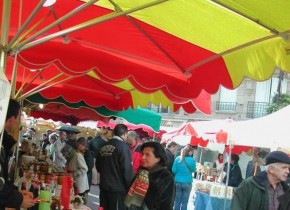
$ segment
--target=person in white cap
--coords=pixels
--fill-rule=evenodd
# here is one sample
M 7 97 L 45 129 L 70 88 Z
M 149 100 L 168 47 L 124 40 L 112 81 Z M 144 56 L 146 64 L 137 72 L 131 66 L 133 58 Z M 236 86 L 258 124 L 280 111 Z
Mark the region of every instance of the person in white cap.
M 231 206 L 231 210 L 265 210 L 263 209 L 272 210 L 290 210 L 290 192 L 289 185 L 287 185 L 286 181 L 289 174 L 290 163 L 290 159 L 287 154 L 281 151 L 275 151 L 269 153 L 266 157 L 266 171 L 263 171 L 258 174 L 247 179 L 242 182 L 235 192 L 232 201 Z

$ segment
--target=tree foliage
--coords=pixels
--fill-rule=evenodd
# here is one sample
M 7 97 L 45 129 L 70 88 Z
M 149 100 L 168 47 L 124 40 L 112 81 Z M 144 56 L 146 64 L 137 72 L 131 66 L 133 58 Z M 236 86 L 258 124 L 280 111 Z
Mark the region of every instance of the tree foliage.
M 267 109 L 267 113 L 269 114 L 275 112 L 280 109 L 284 107 L 285 107 L 290 104 L 290 96 L 286 94 L 280 94 L 282 95 L 276 94 L 273 98 L 271 103 L 269 105 Z

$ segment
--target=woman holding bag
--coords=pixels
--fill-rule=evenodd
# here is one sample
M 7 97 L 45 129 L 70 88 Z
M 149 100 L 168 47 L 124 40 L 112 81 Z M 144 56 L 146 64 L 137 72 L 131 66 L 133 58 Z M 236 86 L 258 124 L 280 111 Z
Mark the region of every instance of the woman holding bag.
M 196 171 L 196 162 L 194 158 L 192 157 L 193 153 L 195 147 L 191 146 L 192 145 L 188 145 L 182 149 L 181 154 L 180 156 L 176 157 L 173 164 L 172 171 L 174 175 L 174 178 L 176 189 L 174 208 L 174 210 L 187 210 L 187 207 L 190 194 L 192 187 L 192 183 L 193 179 L 192 177 L 192 173 Z

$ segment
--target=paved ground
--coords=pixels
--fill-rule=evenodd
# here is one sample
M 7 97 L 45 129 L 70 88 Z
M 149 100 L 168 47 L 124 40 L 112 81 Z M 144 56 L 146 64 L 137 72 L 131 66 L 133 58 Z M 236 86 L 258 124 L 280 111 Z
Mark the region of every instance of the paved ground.
M 87 206 L 89 207 L 93 210 L 97 210 L 99 206 L 99 189 L 98 185 L 91 185 L 90 192 L 89 191 Z
M 89 207 L 93 210 L 97 210 L 99 206 L 99 189 L 98 185 L 91 185 L 91 188 L 89 193 L 88 198 L 87 206 Z M 192 190 L 189 201 L 187 210 L 192 210 L 194 209 L 193 204 L 193 190 Z

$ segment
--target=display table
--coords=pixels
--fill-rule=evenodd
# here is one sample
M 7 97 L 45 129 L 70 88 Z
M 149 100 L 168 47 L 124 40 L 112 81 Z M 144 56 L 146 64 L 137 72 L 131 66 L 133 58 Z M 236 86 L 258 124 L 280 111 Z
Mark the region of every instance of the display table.
M 215 197 L 223 199 L 225 197 L 228 199 L 232 199 L 233 195 L 233 187 L 228 186 L 227 188 L 224 184 L 222 184 L 214 182 L 205 181 L 197 180 L 195 179 L 193 183 L 193 191 L 195 192 L 199 191 L 203 192 L 207 192 L 211 197 Z
M 198 191 L 196 191 L 195 199 L 194 203 L 195 207 L 195 210 L 223 210 L 224 208 L 225 200 L 221 198 L 215 197 L 210 196 L 209 194 Z M 232 199 L 226 199 L 226 210 L 230 210 L 231 200 Z
M 195 210 L 224 210 L 225 200 L 226 198 L 226 210 L 230 210 L 231 200 L 233 196 L 233 192 L 234 188 L 229 186 L 228 187 L 223 184 L 218 183 L 214 182 L 204 181 L 195 179 L 193 182 L 194 201 Z
M 70 210 L 90 210 L 92 209 L 87 206 L 85 205 L 81 205 L 79 208 L 74 208 L 73 204 L 70 205 Z M 17 209 L 11 208 L 5 208 L 5 210 L 15 210 Z M 21 208 L 20 210 L 27 210 L 22 208 Z

